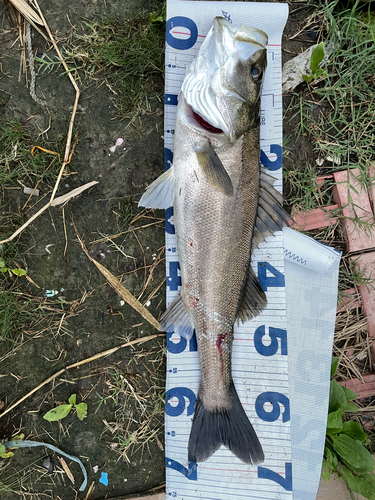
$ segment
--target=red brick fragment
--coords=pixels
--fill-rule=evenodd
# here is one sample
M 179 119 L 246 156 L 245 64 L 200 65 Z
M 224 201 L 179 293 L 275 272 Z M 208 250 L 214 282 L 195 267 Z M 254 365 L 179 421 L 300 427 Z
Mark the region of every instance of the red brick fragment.
M 358 399 L 370 397 L 375 396 L 375 373 L 369 373 L 364 375 L 363 376 L 364 383 L 359 379 L 356 378 L 346 381 L 339 380 L 340 384 L 357 393 Z
M 342 209 L 345 236 L 347 243 L 347 248 L 349 252 L 357 252 L 363 250 L 375 248 L 375 233 L 365 228 L 374 222 L 374 216 L 367 191 L 362 188 L 359 169 L 351 169 L 353 170 L 342 171 L 333 173 L 336 184 L 333 188 L 333 194 L 334 200 Z
M 300 231 L 307 231 L 324 227 L 334 224 L 338 218 L 332 215 L 332 211 L 337 209 L 339 207 L 337 205 L 333 205 L 328 207 L 320 208 L 299 214 L 291 214 L 296 223 L 294 228 Z

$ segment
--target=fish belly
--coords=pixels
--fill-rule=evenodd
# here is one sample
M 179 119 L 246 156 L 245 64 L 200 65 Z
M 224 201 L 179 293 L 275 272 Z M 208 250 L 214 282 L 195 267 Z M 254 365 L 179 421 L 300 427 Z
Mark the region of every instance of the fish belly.
M 203 384 L 209 380 L 225 380 L 229 377 L 223 375 L 222 354 L 231 350 L 233 326 L 241 300 L 251 256 L 251 243 L 259 196 L 259 131 L 255 129 L 218 154 L 233 184 L 233 196 L 227 195 L 212 186 L 206 179 L 200 170 L 193 147 L 200 141 L 199 134 L 189 134 L 190 149 L 185 145 L 174 161 L 176 181 L 174 212 L 178 249 L 180 261 L 183 300 L 195 329 L 202 363 L 202 376 Z M 254 145 L 252 157 L 245 155 L 250 146 Z M 224 372 L 230 371 L 229 359 L 224 365 Z M 187 132 L 182 126 L 181 133 L 186 142 Z M 176 143 L 180 143 L 177 136 Z

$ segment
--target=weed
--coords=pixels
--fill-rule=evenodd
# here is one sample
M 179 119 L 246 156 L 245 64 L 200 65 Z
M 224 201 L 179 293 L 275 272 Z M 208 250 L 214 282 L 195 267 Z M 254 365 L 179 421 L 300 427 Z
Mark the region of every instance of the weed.
M 122 118 L 132 118 L 142 112 L 151 112 L 150 101 L 161 101 L 163 85 L 165 29 L 162 13 L 154 15 L 152 22 L 150 16 L 145 14 L 136 20 L 118 20 L 84 21 L 84 34 L 77 34 L 75 39 L 78 44 L 73 48 L 65 49 L 67 58 L 75 62 L 81 69 L 86 77 L 95 79 L 100 75 L 104 75 L 108 86 L 116 96 L 113 100 Z M 43 63 L 52 65 L 53 61 Z
M 320 42 L 314 50 L 311 55 L 310 65 L 311 75 L 303 75 L 304 82 L 310 83 L 311 81 L 320 77 L 327 77 L 327 71 L 319 68 L 319 64 L 323 61 L 324 55 L 324 42 Z
M 345 412 L 357 412 L 358 408 L 351 401 L 357 398 L 356 393 L 340 385 L 336 380 L 332 378 L 330 385 L 329 411 L 327 425 L 327 431 L 322 470 L 322 478 L 327 482 L 333 472 L 338 474 L 345 482 L 353 500 L 353 492 L 359 493 L 369 500 L 375 500 L 375 476 L 373 472 L 375 468 L 375 462 L 368 450 L 364 446 L 368 436 L 357 422 L 350 420 L 344 422 L 342 418 Z M 338 359 L 333 357 L 331 372 L 331 377 L 333 377 L 338 365 Z M 341 467 L 338 466 L 341 461 Z
M 60 167 L 56 157 L 52 157 L 41 150 L 31 156 L 31 150 L 35 143 L 29 135 L 25 127 L 20 123 L 14 120 L 4 120 L 0 122 L 0 184 L 3 189 L 17 185 L 34 187 L 41 182 L 47 183 L 54 181 Z M 57 147 L 63 151 L 62 137 L 57 137 L 53 144 L 38 140 L 37 142 L 45 149 L 52 149 Z
M 332 43 L 335 49 L 326 66 L 327 78 L 311 81 L 308 91 L 293 95 L 288 111 L 289 120 L 297 123 L 295 129 L 297 139 L 302 135 L 311 137 L 320 160 L 318 167 L 314 158 L 309 159 L 310 169 L 317 175 L 326 175 L 335 171 L 355 167 L 360 169 L 363 186 L 369 182 L 369 167 L 375 156 L 375 94 L 374 90 L 375 56 L 374 34 L 375 18 L 373 13 L 358 12 L 357 7 L 358 2 L 351 8 L 337 13 L 338 0 L 317 5 L 316 19 L 320 19 L 320 25 L 324 27 L 326 42 Z M 314 209 L 318 204 L 318 200 L 311 195 L 311 188 L 307 188 L 307 206 Z M 298 182 L 291 182 L 293 196 L 300 199 L 303 195 Z M 288 172 L 289 180 L 293 181 L 292 176 L 296 177 L 302 174 Z
M 73 394 L 69 399 L 68 404 L 60 405 L 46 413 L 43 418 L 48 421 L 57 421 L 62 419 L 66 417 L 71 411 L 74 406 L 77 413 L 78 419 L 83 420 L 87 415 L 87 405 L 84 401 L 78 404 L 76 402 L 76 394 Z
M 124 373 L 116 368 L 110 371 L 110 377 L 106 384 L 108 392 L 105 396 L 99 396 L 98 410 L 103 403 L 107 406 L 110 400 L 114 407 L 115 422 L 106 424 L 105 432 L 111 432 L 114 442 L 111 446 L 115 451 L 119 453 L 129 462 L 129 456 L 146 447 L 151 440 L 155 440 L 159 447 L 162 447 L 158 436 L 163 432 L 164 408 L 165 379 L 160 376 L 156 375 L 163 363 L 164 357 L 164 350 L 157 346 L 149 350 L 137 354 L 128 366 L 128 372 Z M 133 373 L 130 364 L 134 363 L 145 367 L 142 360 L 147 357 L 149 363 L 153 363 L 155 368 L 153 372 L 147 369 L 150 374 L 149 380 L 145 371 L 142 376 Z

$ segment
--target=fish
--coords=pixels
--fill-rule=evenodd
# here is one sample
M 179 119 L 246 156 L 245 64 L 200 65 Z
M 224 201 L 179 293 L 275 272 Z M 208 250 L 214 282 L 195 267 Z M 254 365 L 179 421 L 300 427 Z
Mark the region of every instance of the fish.
M 148 187 L 139 202 L 140 206 L 165 209 L 173 206 L 174 220 L 182 283 L 179 295 L 170 305 L 160 319 L 160 331 L 174 331 L 188 339 L 196 332 L 201 372 L 201 377 L 188 445 L 188 459 L 190 463 L 204 462 L 223 445 L 246 464 L 258 464 L 264 462 L 264 452 L 257 435 L 241 404 L 232 377 L 232 351 L 234 324 L 256 317 L 267 306 L 267 298 L 251 265 L 252 252 L 265 238 L 289 224 L 290 218 L 282 207 L 283 197 L 273 186 L 274 180 L 260 163 L 260 109 L 262 85 L 267 64 L 267 35 L 259 29 L 242 25 L 235 27 L 225 18 L 216 17 L 196 57 L 188 68 L 179 94 L 175 128 L 173 165 Z

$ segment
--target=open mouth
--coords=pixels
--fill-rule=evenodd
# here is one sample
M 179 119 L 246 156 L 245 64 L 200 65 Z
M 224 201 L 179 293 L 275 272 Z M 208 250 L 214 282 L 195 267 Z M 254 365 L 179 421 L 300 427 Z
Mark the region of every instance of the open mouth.
M 192 109 L 192 113 L 194 118 L 203 129 L 212 133 L 215 133 L 220 134 L 224 132 L 220 129 L 215 127 L 209 123 L 202 117 Z

